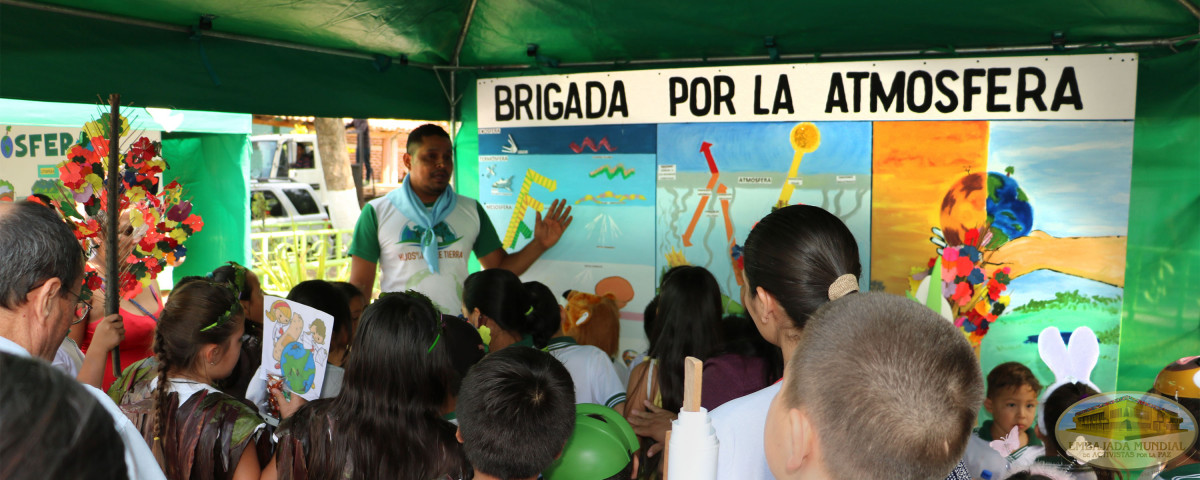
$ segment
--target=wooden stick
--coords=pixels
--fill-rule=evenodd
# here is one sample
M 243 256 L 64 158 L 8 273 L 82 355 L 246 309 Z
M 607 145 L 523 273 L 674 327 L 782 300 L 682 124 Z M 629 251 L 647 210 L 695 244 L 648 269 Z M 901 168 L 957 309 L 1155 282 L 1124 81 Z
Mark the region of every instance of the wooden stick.
M 703 362 L 696 358 L 691 356 L 685 358 L 684 383 L 684 393 L 683 397 L 682 410 L 688 412 L 699 412 L 701 405 L 702 377 Z
M 119 113 L 120 99 L 119 94 L 109 94 L 110 111 L 109 154 L 106 177 L 107 208 L 106 213 L 108 226 L 105 239 L 106 255 L 106 285 L 105 294 L 106 316 L 119 313 L 120 287 L 119 261 L 124 260 L 118 258 L 118 217 L 120 209 L 118 195 L 118 181 L 120 157 L 120 129 L 121 125 Z M 119 345 L 111 350 L 112 370 L 115 378 L 121 375 Z
M 672 431 L 668 430 L 666 433 L 664 443 L 663 456 L 662 460 L 663 464 L 663 480 L 669 480 L 669 448 L 671 437 Z

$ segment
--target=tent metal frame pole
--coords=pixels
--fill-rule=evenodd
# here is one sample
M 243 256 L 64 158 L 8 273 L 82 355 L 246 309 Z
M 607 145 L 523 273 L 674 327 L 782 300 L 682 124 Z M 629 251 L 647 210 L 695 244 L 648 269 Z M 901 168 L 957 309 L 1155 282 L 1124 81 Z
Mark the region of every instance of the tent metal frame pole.
M 1193 4 L 1188 0 L 1177 0 L 1180 4 L 1192 14 L 1195 18 L 1200 19 L 1200 8 Z
M 471 0 L 463 25 L 458 36 L 452 59 L 453 65 L 455 69 L 449 71 L 449 90 L 447 93 L 449 108 L 449 135 L 452 140 L 456 140 L 458 131 L 457 126 L 457 106 L 462 96 L 457 95 L 457 76 L 459 69 L 461 52 L 472 21 L 477 4 L 477 0 Z M 435 71 L 435 75 L 439 74 Z
M 1181 44 L 1200 42 L 1194 35 L 1176 37 L 1120 42 L 1086 43 L 1069 44 L 1058 47 L 1051 45 L 1034 45 L 953 49 L 898 50 L 888 51 L 852 52 L 817 54 L 812 53 L 800 54 L 781 54 L 776 61 L 768 55 L 701 57 L 669 59 L 624 60 L 581 62 L 560 62 L 555 68 L 575 68 L 641 66 L 685 64 L 759 62 L 777 63 L 790 60 L 803 60 L 816 61 L 828 59 L 874 59 L 882 57 L 911 56 L 916 57 L 937 54 L 968 55 L 1010 53 L 1035 53 L 1040 52 L 1051 53 L 1099 47 L 1137 49 L 1159 47 L 1177 47 Z M 455 66 L 433 66 L 434 70 L 462 70 L 495 71 L 527 70 L 541 67 L 540 65 L 522 64 L 509 64 L 505 65 Z
M 994 47 L 828 53 L 783 54 L 774 59 L 767 55 L 705 57 L 667 59 L 643 59 L 558 63 L 556 68 L 620 67 L 688 64 L 799 61 L 819 61 L 825 59 L 859 59 L 936 54 L 966 55 L 1015 53 L 1060 52 L 1086 48 L 1103 47 L 1135 49 L 1160 47 L 1175 48 L 1183 44 L 1200 42 L 1196 35 L 1118 42 L 1080 43 L 1057 46 L 1048 44 Z M 9 5 L 49 12 L 90 18 L 137 26 L 192 34 L 192 27 L 138 19 L 74 8 L 40 3 L 24 0 L 0 0 L 0 5 Z M 460 34 L 452 64 L 446 65 L 407 61 L 405 57 L 392 57 L 410 66 L 436 71 L 516 71 L 543 68 L 538 64 L 461 65 L 459 56 L 477 1 L 472 0 L 467 19 Z M 203 36 L 303 51 L 373 61 L 377 56 L 368 53 L 321 47 L 210 30 L 202 31 Z M 1185 0 L 1177 1 L 1200 19 L 1200 9 Z M 452 91 L 448 100 L 456 104 Z M 456 83 L 452 74 L 451 83 Z

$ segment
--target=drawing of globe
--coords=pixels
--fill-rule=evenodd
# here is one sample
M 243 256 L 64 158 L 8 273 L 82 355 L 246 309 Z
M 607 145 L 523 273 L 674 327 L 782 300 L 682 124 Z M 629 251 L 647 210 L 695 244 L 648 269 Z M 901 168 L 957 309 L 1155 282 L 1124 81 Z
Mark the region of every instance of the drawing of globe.
M 312 354 L 300 342 L 292 342 L 285 346 L 282 354 L 281 369 L 290 390 L 294 392 L 302 394 L 307 392 L 313 388 L 316 370 Z
M 988 176 L 987 215 L 988 220 L 991 224 L 993 239 L 988 247 L 995 248 L 1011 240 L 1023 237 L 1029 234 L 1032 227 L 1033 215 L 1033 209 L 1027 197 L 1014 178 L 1007 175 L 989 171 Z

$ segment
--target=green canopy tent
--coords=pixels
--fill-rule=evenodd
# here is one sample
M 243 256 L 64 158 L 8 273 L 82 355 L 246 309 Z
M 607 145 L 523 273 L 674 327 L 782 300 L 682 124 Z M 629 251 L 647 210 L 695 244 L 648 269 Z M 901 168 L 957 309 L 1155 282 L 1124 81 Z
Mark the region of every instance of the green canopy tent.
M 1119 388 L 1144 389 L 1156 371 L 1174 357 L 1200 351 L 1200 127 L 1200 11 L 1195 0 L 1116 0 L 976 2 L 892 2 L 868 0 L 858 2 L 770 1 L 742 4 L 716 1 L 676 2 L 633 0 L 534 2 L 480 0 L 294 0 L 272 4 L 227 0 L 0 0 L 0 97 L 92 103 L 98 94 L 117 92 L 141 106 L 327 116 L 462 119 L 462 133 L 457 138 L 458 159 L 476 158 L 473 80 L 490 76 L 716 64 L 818 61 L 846 58 L 944 57 L 1136 50 L 1140 53 L 1129 239 L 1119 365 Z M 475 161 L 459 162 L 458 185 L 466 193 L 477 190 Z

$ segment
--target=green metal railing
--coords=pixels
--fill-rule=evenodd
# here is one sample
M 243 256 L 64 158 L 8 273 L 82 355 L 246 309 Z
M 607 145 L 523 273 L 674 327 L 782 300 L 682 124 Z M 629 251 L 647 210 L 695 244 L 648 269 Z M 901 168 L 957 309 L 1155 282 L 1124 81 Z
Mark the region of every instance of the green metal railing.
M 251 268 L 258 276 L 265 292 L 285 295 L 296 284 L 305 280 L 318 279 L 330 281 L 348 281 L 351 259 L 347 252 L 354 230 L 325 229 L 319 229 L 251 233 Z

